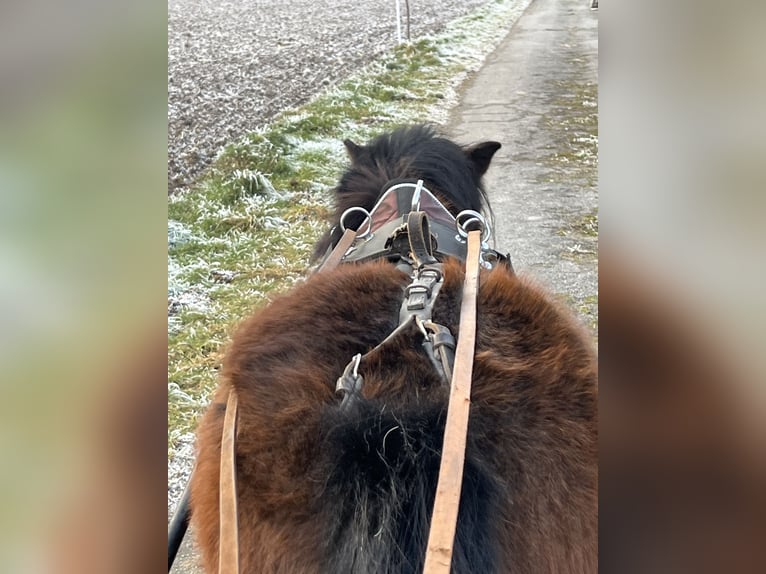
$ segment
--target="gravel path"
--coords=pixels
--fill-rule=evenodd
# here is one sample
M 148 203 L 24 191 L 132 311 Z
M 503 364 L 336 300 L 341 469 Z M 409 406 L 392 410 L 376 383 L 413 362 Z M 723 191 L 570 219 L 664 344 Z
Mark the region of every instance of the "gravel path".
M 279 112 L 303 103 L 319 92 L 343 78 L 396 44 L 395 0 L 168 0 L 168 184 L 169 192 L 189 185 L 208 166 L 222 146 L 265 124 Z M 489 0 L 410 0 L 412 39 L 440 29 L 450 20 L 470 12 Z
M 598 260 L 597 214 L 598 200 L 598 13 L 581 0 L 536 0 L 529 7 L 493 55 L 487 58 L 481 71 L 466 84 L 459 106 L 453 109 L 449 129 L 459 141 L 494 139 L 504 144 L 493 159 L 486 181 L 495 215 L 497 245 L 511 254 L 517 271 L 529 273 L 579 311 L 583 320 L 597 332 Z

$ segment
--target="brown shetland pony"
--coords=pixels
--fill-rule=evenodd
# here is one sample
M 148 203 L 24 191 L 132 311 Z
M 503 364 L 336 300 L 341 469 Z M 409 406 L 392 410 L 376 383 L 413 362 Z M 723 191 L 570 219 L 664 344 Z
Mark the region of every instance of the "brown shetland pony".
M 197 434 L 198 464 L 192 484 L 192 520 L 207 572 L 216 572 L 218 551 L 218 480 L 222 423 L 227 394 L 232 388 L 239 400 L 237 459 L 241 571 L 250 574 L 271 573 L 384 574 L 421 572 L 438 472 L 449 390 L 426 357 L 417 331 L 403 334 L 362 363 L 363 398 L 342 411 L 334 384 L 353 355 L 370 351 L 398 325 L 399 310 L 409 277 L 389 262 L 378 262 L 345 265 L 314 275 L 242 323 L 225 358 L 220 386 Z M 453 573 L 591 573 L 597 570 L 597 366 L 592 343 L 574 318 L 529 280 L 515 275 L 506 265 L 481 274 L 472 399 L 464 478 L 452 567 Z M 380 136 L 363 147 L 347 141 L 351 165 L 338 184 L 336 221 L 350 205 L 371 209 L 388 182 L 398 178 L 419 178 L 453 212 L 484 207 L 484 193 L 480 181 L 499 145 L 494 141 L 463 148 L 417 125 Z M 444 262 L 445 282 L 436 301 L 433 318 L 457 335 L 464 264 L 450 259 Z M 329 232 L 317 248 L 319 253 L 339 238 Z

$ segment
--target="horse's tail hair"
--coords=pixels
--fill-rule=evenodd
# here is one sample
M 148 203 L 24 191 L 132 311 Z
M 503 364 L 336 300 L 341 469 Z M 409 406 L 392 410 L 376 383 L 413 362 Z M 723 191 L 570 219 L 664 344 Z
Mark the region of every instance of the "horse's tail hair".
M 322 494 L 321 506 L 326 514 L 324 522 L 330 526 L 326 535 L 327 571 L 366 574 L 414 573 L 422 571 L 439 469 L 446 409 L 444 404 L 421 405 L 397 412 L 374 400 L 358 399 L 347 408 L 330 407 L 324 415 L 321 427 L 322 441 L 327 447 L 327 482 Z M 468 455 L 466 461 L 452 565 L 452 573 L 495 572 L 491 522 L 494 494 L 497 490 L 490 473 L 476 456 Z

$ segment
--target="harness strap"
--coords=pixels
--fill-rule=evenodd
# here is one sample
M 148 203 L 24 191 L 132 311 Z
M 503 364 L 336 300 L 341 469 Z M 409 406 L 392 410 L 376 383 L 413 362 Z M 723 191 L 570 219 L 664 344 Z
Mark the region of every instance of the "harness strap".
M 238 516 L 237 509 L 236 468 L 236 452 L 235 445 L 238 403 L 236 394 L 232 388 L 229 393 L 224 420 L 221 447 L 221 454 L 219 484 L 219 574 L 239 574 Z
M 441 264 L 436 263 L 420 267 L 415 273 L 415 277 L 405 289 L 405 297 L 400 308 L 400 322 L 407 320 L 410 315 L 414 315 L 425 321 L 430 321 L 434 304 L 443 283 Z
M 438 262 L 433 255 L 432 237 L 430 231 L 430 224 L 425 212 L 419 211 L 411 211 L 407 216 L 406 228 L 409 240 L 410 252 L 417 268 Z
M 359 372 L 360 365 L 367 357 L 381 349 L 403 333 L 409 330 L 416 334 L 418 329 L 422 330 L 421 324 L 415 315 L 410 315 L 404 320 L 383 340 L 372 349 L 363 355 L 359 354 L 355 355 L 347 365 L 341 375 L 336 381 L 336 394 L 342 398 L 341 405 L 341 409 L 346 409 L 356 397 L 360 394 L 364 381 L 363 377 Z
M 358 372 L 360 363 L 363 357 L 361 354 L 357 354 L 352 359 L 336 382 L 336 394 L 342 397 L 341 410 L 347 409 L 355 395 L 360 392 L 363 384 L 363 378 Z M 376 349 L 381 346 L 379 344 Z
M 347 228 L 330 254 L 324 261 L 318 269 L 317 271 L 327 271 L 335 268 L 342 260 L 344 256 L 355 240 L 357 233 L 354 229 Z
M 437 353 L 440 364 L 444 372 L 446 381 L 451 381 L 452 377 L 452 372 L 455 359 L 455 354 L 456 342 L 454 337 L 446 326 L 431 322 L 426 322 L 424 325 L 427 331 L 432 332 L 430 339 L 434 352 Z
M 481 244 L 481 231 L 468 231 L 468 253 L 461 308 L 459 334 L 441 457 L 439 475 L 423 574 L 449 574 L 457 522 L 466 448 L 474 351 L 476 339 L 476 323 Z

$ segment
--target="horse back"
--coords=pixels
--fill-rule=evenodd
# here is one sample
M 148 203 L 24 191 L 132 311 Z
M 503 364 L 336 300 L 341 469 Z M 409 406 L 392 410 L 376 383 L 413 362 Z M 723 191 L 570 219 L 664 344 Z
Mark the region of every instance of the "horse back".
M 437 478 L 449 390 L 428 361 L 416 331 L 405 332 L 370 354 L 364 366 L 362 399 L 342 410 L 334 384 L 352 356 L 372 350 L 396 327 L 407 276 L 384 262 L 344 266 L 312 277 L 242 323 L 224 360 L 221 385 L 198 430 L 198 464 L 192 484 L 192 518 L 207 571 L 216 571 L 218 539 L 218 475 L 223 407 L 230 388 L 239 395 L 237 461 L 241 565 L 243 572 L 394 573 L 421 572 Z M 452 572 L 594 572 L 596 567 L 597 494 L 596 359 L 588 337 L 572 317 L 534 285 L 501 266 L 482 275 L 468 443 Z M 446 262 L 444 283 L 432 317 L 459 338 L 459 312 L 463 270 L 457 262 Z

